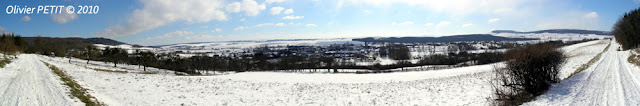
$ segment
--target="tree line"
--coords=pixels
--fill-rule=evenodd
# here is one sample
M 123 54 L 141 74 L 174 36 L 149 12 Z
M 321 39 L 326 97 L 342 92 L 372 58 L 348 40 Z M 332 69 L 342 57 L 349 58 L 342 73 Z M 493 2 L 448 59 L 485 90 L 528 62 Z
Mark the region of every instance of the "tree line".
M 0 37 L 0 51 L 5 54 L 16 54 L 21 52 L 27 49 L 25 42 L 21 36 L 20 35 L 16 35 L 12 33 L 2 33 Z
M 639 8 L 624 14 L 617 22 L 614 26 L 612 32 L 613 36 L 615 37 L 617 42 L 620 43 L 623 50 L 638 48 L 640 48 L 640 8 Z

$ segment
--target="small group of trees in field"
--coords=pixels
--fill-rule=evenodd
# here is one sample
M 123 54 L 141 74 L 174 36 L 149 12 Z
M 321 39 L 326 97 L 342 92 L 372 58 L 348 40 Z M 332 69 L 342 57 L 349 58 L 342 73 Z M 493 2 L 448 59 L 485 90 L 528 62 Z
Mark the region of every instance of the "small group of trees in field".
M 411 56 L 410 51 L 408 47 L 402 44 L 397 44 L 392 43 L 385 45 L 385 47 L 387 49 L 384 49 L 380 52 L 387 52 L 383 54 L 385 54 L 390 58 L 396 60 L 402 60 L 400 61 L 411 59 Z

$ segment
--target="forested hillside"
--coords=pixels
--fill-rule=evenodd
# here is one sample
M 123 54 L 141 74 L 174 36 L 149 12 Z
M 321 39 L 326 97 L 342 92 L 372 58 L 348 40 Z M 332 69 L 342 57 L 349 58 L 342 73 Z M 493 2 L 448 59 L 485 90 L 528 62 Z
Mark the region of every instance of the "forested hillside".
M 13 34 L 14 33 L 2 33 L 2 35 L 0 37 L 0 51 L 5 54 L 14 54 L 19 53 L 27 49 L 25 45 L 25 42 L 21 36 Z

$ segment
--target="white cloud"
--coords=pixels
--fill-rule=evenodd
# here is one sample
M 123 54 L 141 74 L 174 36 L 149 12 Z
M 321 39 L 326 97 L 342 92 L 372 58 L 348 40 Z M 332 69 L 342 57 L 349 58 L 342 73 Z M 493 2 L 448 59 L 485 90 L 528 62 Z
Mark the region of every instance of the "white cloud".
M 281 19 L 290 19 L 288 20 L 297 19 L 301 19 L 305 17 L 303 16 L 297 16 L 289 15 L 291 16 L 286 16 Z
M 213 20 L 227 20 L 228 18 L 224 12 L 220 9 L 224 7 L 220 0 L 149 0 L 139 0 L 143 4 L 143 8 L 134 10 L 131 17 L 127 21 L 124 25 L 120 25 L 120 24 L 106 28 L 104 31 L 95 33 L 95 36 L 102 37 L 111 38 L 136 34 L 144 31 L 149 30 L 172 23 L 178 21 L 184 21 L 188 23 L 207 22 Z M 181 7 L 179 8 L 166 8 L 168 7 Z
M 4 32 L 5 30 L 5 28 L 4 27 L 0 27 L 0 32 Z
M 274 25 L 273 23 L 272 23 L 264 23 L 262 24 L 258 24 L 254 26 L 259 27 L 265 26 Z
M 216 36 L 208 35 L 198 35 L 196 36 L 185 36 L 184 39 L 189 40 L 206 39 L 210 39 L 215 37 Z M 222 37 L 220 34 L 218 37 Z
M 292 14 L 294 12 L 293 9 L 288 9 L 283 12 L 285 14 Z
M 316 27 L 318 25 L 314 24 L 307 24 L 304 26 L 311 27 Z
M 283 23 L 275 23 L 277 24 L 269 23 L 262 23 L 264 24 L 259 24 L 255 25 L 256 27 L 269 26 L 273 25 L 276 26 L 284 26 L 287 24 Z
M 235 3 L 228 4 L 226 7 L 226 11 L 232 13 L 241 12 L 242 10 L 241 11 L 242 7 L 242 4 L 239 2 L 233 2 Z
M 217 28 L 211 31 L 212 32 L 222 32 L 222 29 Z
M 464 28 L 472 26 L 474 24 L 465 24 L 461 25 L 461 28 Z
M 208 26 L 201 26 L 201 28 L 208 28 Z
M 568 12 L 566 13 L 561 15 L 553 16 L 548 16 L 548 18 L 544 19 L 537 23 L 536 27 L 539 29 L 584 29 L 591 30 L 595 29 L 598 30 L 598 28 L 604 28 L 601 26 L 604 26 L 597 17 L 597 13 L 593 12 Z
M 491 23 L 496 22 L 502 20 L 499 18 L 492 18 L 494 19 L 490 19 L 487 21 Z
M 275 15 L 276 15 L 280 14 L 283 9 L 284 11 L 284 8 L 282 7 L 272 7 L 270 10 L 270 14 Z
M 423 25 L 427 26 L 433 26 L 435 24 L 431 23 L 427 23 Z
M 492 13 L 501 15 L 514 14 L 516 11 L 512 8 L 497 8 L 499 9 L 494 9 Z
M 176 32 L 171 32 L 160 36 L 152 37 L 148 37 L 147 40 L 152 39 L 160 39 L 174 37 L 180 37 L 193 34 L 195 32 L 187 31 L 174 31 Z
M 283 2 L 286 0 L 266 0 L 265 3 L 276 3 Z
M 64 24 L 73 20 L 77 19 L 78 17 L 78 15 L 74 13 L 70 14 L 69 14 L 65 12 L 61 12 L 63 13 L 56 14 L 52 14 L 51 16 L 53 21 L 59 24 Z M 62 9 L 65 10 L 66 10 L 67 7 L 66 7 L 64 8 Z
M 586 18 L 598 18 L 598 14 L 595 12 L 591 12 L 586 14 L 583 16 Z
M 476 13 L 489 13 L 493 10 L 504 8 L 518 8 L 523 6 L 527 6 L 532 3 L 540 2 L 540 0 L 348 0 L 344 4 L 341 2 L 337 2 L 338 8 L 342 7 L 338 5 L 373 5 L 377 7 L 390 7 L 396 4 L 405 4 L 412 7 L 429 10 L 430 11 L 440 13 L 444 13 L 452 15 L 466 15 Z M 345 4 L 349 2 L 351 4 Z
M 243 18 L 238 21 L 246 21 L 246 18 Z
M 406 21 L 404 22 L 398 24 L 400 25 L 410 25 L 415 24 L 411 21 Z
M 372 14 L 373 12 L 370 10 L 365 9 L 361 11 L 365 12 L 364 13 L 368 14 Z
M 370 6 L 370 7 L 394 9 L 398 6 L 402 6 L 414 9 L 420 11 L 425 11 L 430 14 L 435 14 L 448 20 L 469 20 L 469 17 L 475 17 L 479 16 L 484 17 L 490 17 L 485 20 L 488 23 L 516 22 L 519 24 L 511 28 L 517 30 L 531 30 L 530 28 L 535 27 L 540 24 L 546 24 L 544 26 L 566 26 L 563 24 L 559 24 L 547 23 L 550 22 L 555 22 L 566 23 L 578 20 L 582 20 L 582 18 L 591 17 L 598 20 L 594 21 L 602 21 L 597 13 L 588 14 L 594 10 L 592 10 L 581 8 L 577 6 L 566 4 L 575 4 L 571 1 L 559 0 L 341 0 L 337 2 L 332 2 L 336 7 L 335 11 L 342 11 L 340 7 L 354 6 L 358 7 L 363 6 Z M 598 30 L 609 30 L 612 25 L 603 24 L 599 22 L 595 23 L 602 25 L 597 27 Z M 572 12 L 580 13 L 571 17 L 565 17 Z M 454 30 L 449 30 L 447 31 L 440 31 L 443 32 L 450 32 Z M 438 22 L 434 22 L 434 26 L 437 26 Z M 500 19 L 491 21 L 491 18 Z M 574 28 L 581 28 L 579 25 Z
M 191 28 L 185 27 L 186 28 L 182 28 L 179 30 L 191 30 Z
M 255 16 L 259 14 L 262 10 L 266 9 L 266 8 L 265 4 L 258 4 L 256 1 L 252 0 L 244 0 L 241 2 L 234 2 L 227 5 L 226 10 L 228 12 L 232 13 L 245 12 L 247 16 Z
M 451 22 L 447 21 L 441 21 L 440 23 L 435 26 L 438 27 L 445 27 L 451 24 Z
M 240 26 L 233 29 L 237 31 L 239 30 L 243 30 L 248 29 L 248 27 Z
M 399 23 L 393 22 L 392 25 L 410 25 L 415 24 L 411 21 L 407 21 Z
M 638 4 L 640 3 L 640 0 L 634 0 L 635 3 Z
M 21 21 L 26 22 L 30 21 L 32 19 L 28 16 L 25 16 L 21 18 Z

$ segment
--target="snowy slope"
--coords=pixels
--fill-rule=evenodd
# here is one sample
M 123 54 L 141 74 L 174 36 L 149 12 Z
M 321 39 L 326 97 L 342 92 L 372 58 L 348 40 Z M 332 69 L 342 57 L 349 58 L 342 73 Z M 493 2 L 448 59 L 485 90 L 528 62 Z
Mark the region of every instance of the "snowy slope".
M 428 79 L 434 79 L 450 77 L 468 74 L 478 73 L 482 73 L 487 72 L 493 69 L 493 65 L 500 64 L 503 63 L 498 63 L 494 64 L 482 65 L 448 69 L 429 71 L 407 72 L 384 73 L 378 74 L 310 74 L 290 73 L 268 72 L 249 72 L 233 74 L 221 76 L 216 76 L 219 78 L 226 79 L 241 80 L 255 82 L 269 82 L 292 83 L 369 83 L 382 82 L 405 81 L 410 81 Z
M 628 62 L 627 59 L 630 54 L 630 51 L 615 51 L 620 45 L 612 41 L 610 49 L 603 53 L 601 58 L 587 69 L 571 77 L 566 79 L 559 83 L 552 86 L 548 92 L 538 97 L 537 100 L 526 104 L 527 105 L 575 105 L 579 106 L 596 105 L 640 105 L 640 68 Z
M 598 39 L 611 38 L 612 36 L 605 35 L 585 34 L 564 33 L 494 33 L 491 35 L 498 36 L 512 38 L 537 38 L 543 41 L 555 40 L 570 41 L 580 40 L 587 39 Z
M 562 66 L 559 75 L 558 75 L 560 79 L 564 79 L 568 77 L 569 75 L 573 73 L 584 64 L 588 63 L 591 59 L 595 57 L 605 49 L 608 44 L 609 46 L 609 40 L 598 40 L 594 41 L 591 41 L 583 43 L 576 44 L 559 48 L 566 54 L 567 58 L 565 62 Z
M 491 89 L 488 83 L 491 78 L 491 65 L 486 65 L 438 71 L 414 72 L 403 72 L 384 74 L 311 74 L 289 73 L 272 73 L 254 72 L 217 76 L 183 76 L 148 74 L 120 73 L 96 71 L 80 66 L 58 61 L 49 61 L 75 78 L 77 82 L 86 88 L 91 89 L 90 93 L 99 100 L 110 105 L 223 105 L 344 105 L 350 104 L 355 105 L 422 105 L 426 104 L 435 105 L 456 105 L 487 104 L 487 96 L 490 96 Z M 47 61 L 50 59 L 41 59 Z
M 248 72 L 215 76 L 177 76 L 170 74 L 144 74 L 134 73 L 140 71 L 131 71 L 124 73 L 97 71 L 89 68 L 109 68 L 100 62 L 92 62 L 92 64 L 75 64 L 78 62 L 82 63 L 82 60 L 74 60 L 73 64 L 69 64 L 66 59 L 33 56 L 56 66 L 66 72 L 85 88 L 90 89 L 89 93 L 108 105 L 486 105 L 490 103 L 489 99 L 492 95 L 492 88 L 488 81 L 495 77 L 490 70 L 495 66 L 503 63 L 465 67 L 451 69 L 427 71 L 385 73 L 377 74 L 315 74 L 293 73 L 263 72 Z M 587 63 L 581 60 L 596 53 L 586 53 L 591 50 L 601 51 L 606 44 L 599 41 L 593 41 L 561 48 L 577 58 L 569 58 L 568 62 L 574 64 Z M 124 67 L 128 70 L 136 70 L 135 66 L 128 66 L 120 65 L 116 70 L 120 70 Z
M 76 98 L 71 99 L 68 88 L 63 86 L 61 81 L 58 76 L 54 75 L 50 69 L 37 59 L 35 55 L 20 55 L 18 59 L 14 59 L 12 63 L 8 64 L 5 68 L 0 69 L 0 105 L 5 106 L 13 105 L 28 106 L 59 106 L 80 105 L 85 104 L 81 102 Z

